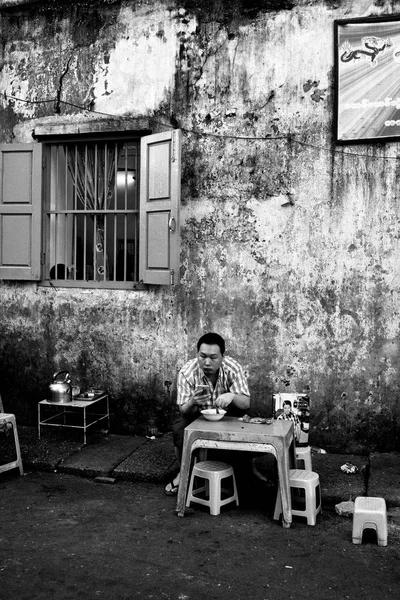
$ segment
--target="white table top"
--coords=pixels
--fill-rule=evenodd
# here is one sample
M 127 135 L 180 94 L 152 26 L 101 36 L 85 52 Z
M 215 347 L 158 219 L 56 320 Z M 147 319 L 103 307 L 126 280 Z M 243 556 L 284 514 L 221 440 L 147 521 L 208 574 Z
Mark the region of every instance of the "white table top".
M 201 433 L 214 436 L 215 435 L 221 438 L 236 440 L 263 443 L 267 443 L 269 438 L 275 437 L 286 438 L 292 438 L 292 431 L 293 425 L 292 421 L 286 420 L 275 420 L 270 424 L 261 424 L 247 423 L 239 420 L 235 417 L 225 417 L 219 421 L 209 421 L 201 416 L 185 428 L 189 432 L 194 432 L 199 433 L 199 438 Z

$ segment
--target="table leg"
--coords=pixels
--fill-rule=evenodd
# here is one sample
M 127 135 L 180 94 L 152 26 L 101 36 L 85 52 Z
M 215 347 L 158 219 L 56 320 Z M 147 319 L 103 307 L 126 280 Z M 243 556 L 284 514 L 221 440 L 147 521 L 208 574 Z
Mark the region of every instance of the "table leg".
M 17 428 L 16 419 L 14 419 L 13 424 L 13 429 L 15 446 L 17 458 L 17 464 L 20 472 L 20 476 L 24 474 L 20 447 L 18 433 Z
M 290 446 L 289 454 L 290 464 L 290 469 L 296 469 L 296 463 L 297 465 L 296 458 L 296 450 L 295 441 L 293 438 L 293 441 Z
M 277 460 L 279 484 L 279 493 L 281 494 L 282 510 L 282 524 L 285 529 L 291 527 L 292 517 L 290 489 L 289 472 L 289 457 L 287 448 L 283 445 L 282 451 L 277 453 Z
M 182 455 L 178 493 L 177 499 L 176 512 L 178 516 L 182 517 L 184 516 L 186 499 L 188 487 L 190 472 L 191 458 L 192 446 L 190 437 L 185 430 L 184 437 L 184 441 Z
M 83 410 L 83 415 L 84 433 L 84 445 L 86 445 L 86 412 L 86 407 L 84 407 Z

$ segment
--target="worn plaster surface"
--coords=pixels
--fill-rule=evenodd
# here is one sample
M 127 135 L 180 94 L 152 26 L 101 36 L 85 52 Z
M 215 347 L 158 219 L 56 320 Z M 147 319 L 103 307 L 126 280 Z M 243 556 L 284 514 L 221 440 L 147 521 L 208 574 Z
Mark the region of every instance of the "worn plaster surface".
M 114 424 L 130 431 L 150 418 L 158 420 L 174 400 L 176 368 L 194 354 L 197 337 L 206 330 L 218 330 L 227 340 L 228 349 L 248 370 L 255 407 L 261 410 L 264 399 L 276 389 L 311 392 L 314 419 L 323 442 L 344 445 L 349 438 L 362 447 L 374 445 L 382 428 L 391 447 L 398 445 L 399 283 L 400 222 L 397 143 L 341 148 L 332 144 L 334 94 L 333 29 L 334 19 L 394 13 L 397 3 L 344 2 L 280 3 L 245 10 L 241 3 L 149 2 L 17 3 L 0 11 L 1 48 L 0 93 L 0 142 L 32 142 L 32 132 L 37 124 L 151 116 L 157 130 L 179 127 L 183 130 L 183 153 L 181 225 L 181 283 L 175 287 L 139 292 L 90 291 L 43 289 L 33 285 L 2 282 L 0 300 L 0 346 L 5 397 L 26 420 L 34 419 L 37 400 L 44 396 L 52 371 L 67 365 L 78 382 L 106 386 L 113 398 Z M 371 425 L 380 420 L 380 429 Z

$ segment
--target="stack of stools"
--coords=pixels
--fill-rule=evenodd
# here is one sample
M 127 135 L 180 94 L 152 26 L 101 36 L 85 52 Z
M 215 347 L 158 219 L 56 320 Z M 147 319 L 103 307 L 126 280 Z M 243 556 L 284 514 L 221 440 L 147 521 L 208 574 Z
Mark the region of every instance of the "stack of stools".
M 219 461 L 202 461 L 197 463 L 193 466 L 187 498 L 186 506 L 190 506 L 191 502 L 201 504 L 209 507 L 211 515 L 219 515 L 221 507 L 234 501 L 239 505 L 236 483 L 232 465 Z M 229 478 L 231 479 L 231 487 L 229 491 L 222 487 L 222 481 Z M 198 479 L 202 479 L 204 484 L 197 486 Z M 222 492 L 228 493 L 228 496 L 222 499 Z M 203 495 L 206 497 L 199 497 Z
M 384 499 L 379 497 L 356 497 L 354 505 L 353 521 L 352 540 L 354 544 L 362 544 L 363 529 L 375 529 L 377 537 L 377 542 L 379 546 L 387 546 L 387 522 L 386 503 Z
M 292 515 L 297 516 L 306 517 L 308 525 L 315 525 L 317 516 L 321 511 L 321 500 L 319 475 L 313 471 L 297 469 L 293 469 L 289 471 L 289 477 L 292 499 Z M 274 519 L 278 520 L 282 510 L 280 489 L 278 489 L 274 514 Z
M 311 450 L 310 446 L 296 446 L 295 450 L 296 458 L 296 465 L 297 469 L 303 469 L 307 470 L 312 471 L 312 467 Z

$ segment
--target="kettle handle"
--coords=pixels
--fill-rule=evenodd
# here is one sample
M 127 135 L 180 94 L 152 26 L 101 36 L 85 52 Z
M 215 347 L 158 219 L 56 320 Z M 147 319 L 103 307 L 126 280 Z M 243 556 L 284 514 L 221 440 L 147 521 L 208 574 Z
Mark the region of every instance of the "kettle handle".
M 68 382 L 66 381 L 69 376 L 69 372 L 66 370 L 62 370 L 55 373 L 54 372 L 53 379 L 53 383 L 54 383 L 57 377 L 65 373 L 66 375 L 63 382 Z

